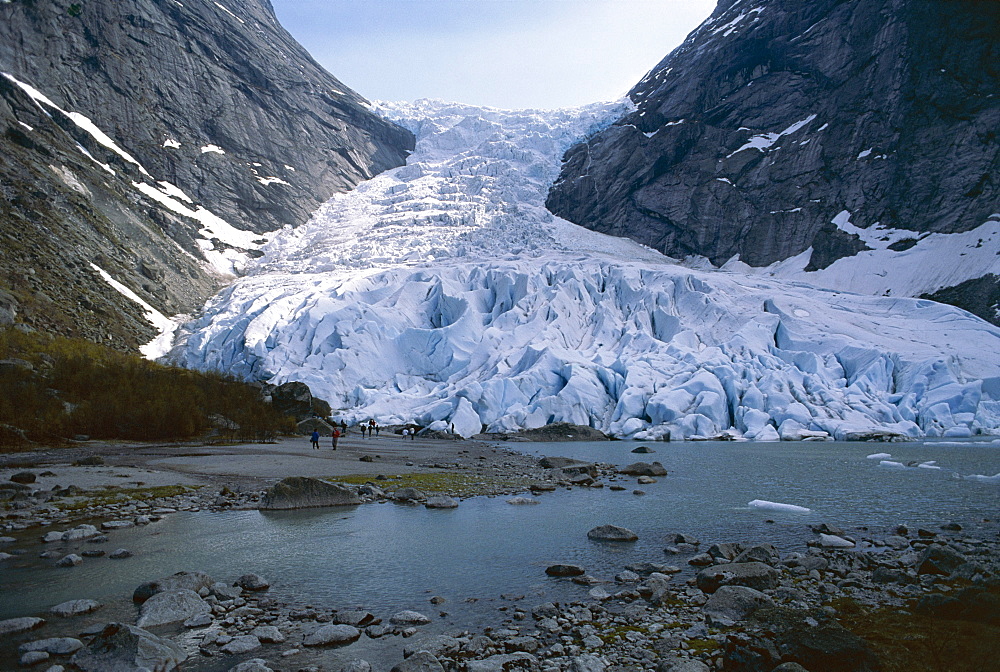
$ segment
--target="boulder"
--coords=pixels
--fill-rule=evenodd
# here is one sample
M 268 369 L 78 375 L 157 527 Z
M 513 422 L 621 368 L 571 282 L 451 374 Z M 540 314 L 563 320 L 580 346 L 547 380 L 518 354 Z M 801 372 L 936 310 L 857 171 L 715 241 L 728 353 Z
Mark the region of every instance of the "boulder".
M 128 550 L 123 548 L 119 548 L 108 555 L 109 559 L 124 559 L 132 557 L 132 552 Z
M 51 655 L 69 656 L 84 647 L 83 643 L 79 639 L 67 637 L 58 637 L 26 642 L 18 647 L 19 652 L 22 653 L 41 651 Z
M 765 543 L 756 545 L 746 549 L 731 561 L 737 563 L 751 562 L 755 561 L 774 566 L 780 561 L 780 553 L 773 545 Z
M 103 606 L 100 602 L 89 599 L 78 599 L 64 602 L 54 606 L 50 609 L 50 613 L 64 618 L 91 613 L 95 611 Z
M 137 626 L 143 628 L 182 622 L 193 617 L 211 613 L 211 607 L 194 591 L 186 589 L 178 589 L 160 592 L 154 595 L 143 603 L 141 608 Z
M 466 672 L 509 672 L 515 670 L 533 670 L 538 668 L 538 660 L 534 655 L 523 652 L 514 652 L 512 653 L 494 655 L 481 660 L 469 660 L 466 664 Z
M 234 585 L 246 590 L 256 592 L 267 590 L 270 586 L 269 581 L 259 575 L 253 573 L 249 573 L 241 576 L 237 579 Z
M 344 485 L 305 477 L 287 477 L 266 491 L 259 508 L 261 510 L 282 510 L 304 508 L 357 505 L 361 503 L 361 498 L 354 489 Z
M 361 631 L 352 626 L 340 624 L 328 624 L 318 628 L 303 639 L 303 645 L 312 647 L 319 646 L 341 646 L 349 644 L 359 639 L 361 635 Z
M 421 650 L 417 652 L 391 668 L 390 672 L 444 672 L 444 668 L 435 656 L 430 652 Z
M 107 672 L 111 670 L 131 671 L 152 670 L 159 672 L 170 672 L 177 669 L 187 656 L 179 645 L 134 626 L 120 623 L 110 623 L 91 642 L 88 646 L 73 655 L 71 662 L 75 667 L 83 672 Z
M 748 614 L 761 607 L 767 606 L 774 607 L 774 602 L 770 597 L 757 590 L 743 586 L 725 585 L 719 587 L 710 597 L 702 609 L 710 626 L 731 626 L 745 618 Z
M 715 565 L 699 571 L 696 577 L 697 586 L 704 592 L 713 593 L 721 587 L 728 585 L 744 586 L 761 591 L 774 588 L 778 585 L 779 571 L 760 562 L 749 562 L 747 563 L 731 563 Z
M 410 487 L 404 487 L 393 492 L 390 496 L 394 501 L 401 502 L 412 502 L 423 501 L 427 499 L 427 495 L 423 492 L 416 488 Z
M 430 623 L 431 619 L 424 615 L 418 612 L 410 610 L 404 610 L 393 615 L 388 621 L 395 625 L 424 625 Z
M 603 525 L 591 529 L 587 534 L 589 539 L 601 541 L 628 542 L 636 541 L 638 537 L 634 532 L 626 528 L 613 525 Z
M 599 658 L 591 654 L 585 654 L 573 657 L 570 661 L 569 672 L 603 672 L 609 667 Z
M 660 462 L 655 461 L 651 463 L 637 462 L 619 469 L 620 474 L 639 476 L 663 476 L 667 475 L 667 471 Z
M 917 574 L 923 574 L 950 575 L 967 562 L 966 556 L 949 547 L 937 544 L 933 544 L 924 549 L 917 564 Z
M 714 562 L 723 563 L 732 563 L 738 555 L 743 552 L 744 548 L 742 544 L 736 543 L 721 543 L 711 545 L 707 552 Z
M 30 484 L 36 482 L 36 475 L 31 472 L 23 471 L 25 472 L 17 472 L 10 476 L 10 481 L 21 484 Z
M 187 571 L 182 571 L 170 576 L 142 584 L 136 588 L 133 594 L 133 601 L 139 605 L 154 595 L 168 590 L 185 589 L 196 592 L 203 588 L 210 588 L 214 582 L 208 575 L 198 571 L 191 572 Z
M 265 644 L 280 644 L 285 641 L 285 637 L 277 627 L 273 625 L 259 625 L 249 633 Z
M 585 572 L 584 568 L 576 565 L 568 564 L 555 564 L 546 568 L 545 573 L 550 576 L 565 577 L 579 576 L 584 574 Z
M 374 624 L 379 620 L 375 615 L 370 612 L 362 610 L 348 610 L 344 611 L 339 611 L 333 616 L 334 623 L 350 625 L 355 627 L 362 628 Z
M 228 655 L 237 655 L 247 653 L 261 647 L 261 642 L 255 635 L 241 635 L 235 637 L 220 648 L 220 651 Z
M 264 659 L 255 658 L 240 663 L 234 667 L 230 668 L 228 672 L 274 672 L 272 668 L 270 668 Z
M 435 495 L 430 497 L 429 497 L 425 503 L 425 508 L 436 509 L 450 509 L 457 508 L 459 505 L 458 501 L 451 497 L 446 495 Z
M 57 561 L 55 566 L 62 567 L 73 567 L 77 566 L 83 562 L 83 558 L 77 554 L 68 554 Z
M 45 619 L 34 617 L 21 617 L 3 620 L 0 620 L 0 636 L 20 633 L 25 632 L 39 628 L 46 624 Z

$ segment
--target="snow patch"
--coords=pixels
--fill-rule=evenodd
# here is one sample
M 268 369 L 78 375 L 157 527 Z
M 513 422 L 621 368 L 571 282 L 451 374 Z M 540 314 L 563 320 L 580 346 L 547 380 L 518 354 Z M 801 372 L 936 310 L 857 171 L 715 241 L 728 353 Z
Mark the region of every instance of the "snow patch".
M 806 118 L 791 125 L 782 131 L 777 133 L 767 133 L 752 136 L 743 146 L 729 154 L 726 158 L 730 158 L 736 154 L 747 149 L 757 149 L 763 152 L 773 146 L 781 137 L 795 133 L 816 118 L 817 114 L 811 114 Z
M 225 152 L 222 148 L 218 146 L 213 144 L 209 144 L 201 147 L 201 153 L 212 153 L 225 154 Z

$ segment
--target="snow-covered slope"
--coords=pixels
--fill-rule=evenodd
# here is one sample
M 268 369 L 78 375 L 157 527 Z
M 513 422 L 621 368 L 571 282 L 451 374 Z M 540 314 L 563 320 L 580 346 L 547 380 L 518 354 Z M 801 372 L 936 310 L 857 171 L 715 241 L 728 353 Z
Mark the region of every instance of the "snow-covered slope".
M 759 440 L 833 436 L 841 439 L 879 430 L 911 436 L 1000 432 L 1000 330 L 962 311 L 929 301 L 861 296 L 732 271 L 687 269 L 643 246 L 579 228 L 546 212 L 543 201 L 565 147 L 619 117 L 624 103 L 550 112 L 511 112 L 423 101 L 410 105 L 382 105 L 381 113 L 417 134 L 417 147 L 407 163 L 328 201 L 304 227 L 280 231 L 245 277 L 209 302 L 202 317 L 186 325 L 171 357 L 186 366 L 221 369 L 274 382 L 303 381 L 348 420 L 375 417 L 385 423 L 412 421 L 464 434 L 538 427 L 556 421 L 586 424 L 623 437 L 643 438 L 736 435 Z

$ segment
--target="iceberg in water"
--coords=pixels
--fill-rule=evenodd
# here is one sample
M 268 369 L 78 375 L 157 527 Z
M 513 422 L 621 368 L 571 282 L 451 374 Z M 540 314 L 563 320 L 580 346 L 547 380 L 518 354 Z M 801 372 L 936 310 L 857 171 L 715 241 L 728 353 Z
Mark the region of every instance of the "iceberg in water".
M 755 499 L 748 503 L 749 507 L 754 508 L 795 513 L 807 513 L 812 511 L 809 508 L 795 505 Z
M 243 277 L 212 299 L 199 317 L 181 328 L 169 358 L 187 367 L 222 370 L 251 379 L 304 382 L 348 421 L 376 417 L 383 423 L 444 423 L 462 435 L 536 428 L 556 421 L 587 425 L 616 436 L 641 439 L 729 436 L 764 441 L 938 436 L 1000 432 L 1000 330 L 958 309 L 924 300 L 862 296 L 736 272 L 685 267 L 641 245 L 578 228 L 544 210 L 545 197 L 566 147 L 619 117 L 626 103 L 553 111 L 508 111 L 422 101 L 379 107 L 384 115 L 413 130 L 419 140 L 406 166 L 384 173 L 325 203 L 305 226 L 278 232 Z

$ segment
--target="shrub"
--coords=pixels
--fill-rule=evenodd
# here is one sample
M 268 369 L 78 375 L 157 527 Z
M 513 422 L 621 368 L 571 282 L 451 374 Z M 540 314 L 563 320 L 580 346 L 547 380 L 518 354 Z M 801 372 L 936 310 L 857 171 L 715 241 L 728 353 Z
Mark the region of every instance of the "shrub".
M 155 440 L 188 439 L 205 434 L 212 426 L 210 416 L 220 415 L 239 425 L 233 438 L 243 441 L 269 441 L 295 425 L 262 400 L 258 388 L 220 373 L 206 373 L 165 366 L 82 340 L 23 333 L 14 329 L 0 330 L 0 359 L 20 358 L 32 366 L 8 365 L 0 367 L 0 388 L 7 392 L 0 397 L 0 423 L 19 429 L 32 441 L 49 443 L 81 433 L 98 439 Z M 0 434 L 0 445 L 15 442 L 16 431 Z

